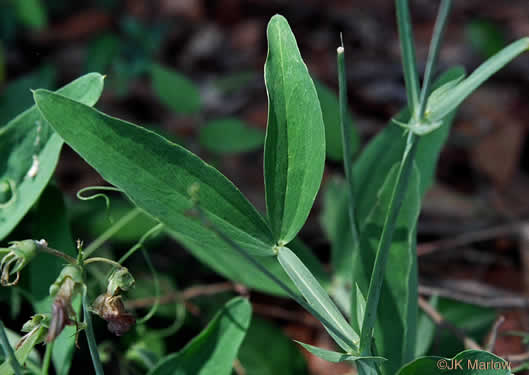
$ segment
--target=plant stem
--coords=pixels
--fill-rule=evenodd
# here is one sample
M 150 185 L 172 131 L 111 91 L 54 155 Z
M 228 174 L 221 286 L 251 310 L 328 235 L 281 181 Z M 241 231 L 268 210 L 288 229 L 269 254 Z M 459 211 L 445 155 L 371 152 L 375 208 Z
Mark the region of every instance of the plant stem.
M 0 319 L 0 342 L 2 347 L 5 354 L 6 359 L 9 363 L 13 370 L 16 375 L 23 375 L 23 370 L 17 359 L 13 350 L 9 343 L 5 330 L 4 323 Z
M 84 251 L 85 257 L 90 255 L 99 248 L 109 239 L 131 221 L 137 217 L 141 212 L 140 208 L 135 207 L 104 232 L 90 244 Z
M 74 258 L 56 249 L 45 246 L 37 246 L 38 250 L 43 252 L 63 259 L 72 264 L 77 264 L 77 260 Z
M 44 358 L 43 360 L 41 374 L 43 375 L 47 375 L 50 365 L 53 350 L 54 342 L 55 341 L 51 341 L 46 344 L 46 348 Z
M 137 250 L 141 248 L 147 239 L 151 236 L 156 234 L 163 229 L 164 224 L 160 223 L 153 227 L 142 236 L 139 241 L 124 254 L 118 261 L 121 264 L 126 261 L 129 257 L 133 255 Z
M 419 102 L 419 87 L 414 42 L 413 34 L 409 11 L 408 0 L 396 0 L 397 21 L 399 34 L 405 83 L 408 101 L 408 106 L 412 115 L 417 110 Z
M 384 280 L 385 268 L 388 257 L 394 229 L 398 216 L 407 188 L 410 174 L 412 170 L 418 137 L 409 131 L 406 147 L 400 165 L 391 197 L 381 236 L 377 248 L 376 256 L 370 281 L 367 298 L 364 318 L 362 324 L 360 344 L 360 353 L 363 355 L 370 355 L 373 329 L 375 324 L 381 289 Z
M 109 264 L 114 266 L 118 268 L 121 268 L 122 266 L 121 264 L 115 261 L 111 260 L 107 258 L 97 257 L 93 257 L 91 258 L 85 259 L 83 262 L 84 264 L 88 264 L 97 262 L 101 262 Z
M 94 333 L 93 328 L 91 317 L 89 309 L 89 304 L 87 298 L 87 293 L 88 292 L 84 291 L 83 296 L 83 304 L 84 322 L 86 325 L 85 333 L 87 338 L 89 348 L 94 368 L 96 375 L 104 375 L 104 371 L 99 355 Z
M 421 92 L 418 110 L 416 114 L 416 119 L 422 123 L 428 95 L 430 94 L 430 89 L 435 68 L 446 23 L 451 6 L 451 0 L 442 0 L 437 17 L 429 50 Z
M 359 239 L 355 217 L 354 186 L 352 172 L 352 159 L 353 155 L 351 147 L 351 124 L 346 124 L 347 101 L 347 87 L 345 61 L 344 50 L 343 43 L 337 50 L 337 63 L 338 69 L 339 91 L 340 120 L 342 132 L 342 138 L 344 165 L 345 174 L 348 185 L 348 191 L 349 203 L 348 207 L 353 243 L 358 247 Z

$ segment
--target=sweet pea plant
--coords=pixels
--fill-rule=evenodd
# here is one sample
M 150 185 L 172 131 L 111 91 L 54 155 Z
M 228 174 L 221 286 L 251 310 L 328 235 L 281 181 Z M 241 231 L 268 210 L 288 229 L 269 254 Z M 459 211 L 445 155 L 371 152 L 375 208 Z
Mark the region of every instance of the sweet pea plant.
M 506 361 L 486 351 L 466 350 L 451 359 L 417 356 L 418 286 L 416 243 L 416 226 L 423 195 L 433 181 L 435 166 L 457 108 L 480 85 L 518 55 L 529 49 L 529 37 L 517 40 L 490 58 L 467 77 L 462 68 L 452 68 L 435 79 L 437 59 L 451 0 L 441 1 L 421 86 L 417 70 L 412 31 L 407 0 L 395 0 L 408 104 L 353 162 L 351 127 L 347 111 L 345 50 L 338 46 L 339 102 L 346 183 L 338 200 L 332 232 L 334 274 L 330 276 L 297 235 L 306 221 L 320 187 L 325 163 L 325 128 L 317 92 L 286 19 L 278 15 L 272 17 L 267 28 L 268 52 L 265 68 L 265 80 L 268 96 L 268 121 L 264 149 L 266 216 L 262 215 L 226 177 L 191 152 L 144 128 L 109 116 L 92 108 L 103 90 L 103 75 L 89 73 L 56 92 L 40 89 L 33 92 L 35 105 L 0 129 L 0 142 L 4 155 L 0 185 L 0 238 L 8 235 L 40 195 L 52 174 L 64 141 L 137 207 L 159 222 L 150 232 L 164 230 L 198 258 L 225 277 L 266 293 L 291 298 L 318 319 L 339 347 L 335 352 L 299 342 L 310 353 L 332 362 L 354 362 L 359 374 L 441 374 L 440 360 L 464 363 L 460 374 L 511 374 Z M 47 372 L 53 342 L 67 325 L 76 325 L 75 333 L 86 332 L 96 374 L 103 373 L 90 316 L 92 312 L 107 320 L 109 330 L 121 336 L 136 322 L 125 309 L 121 295 L 135 284 L 132 275 L 122 264 L 131 252 L 118 261 L 89 255 L 79 244 L 77 257 L 49 248 L 46 241 L 24 240 L 0 250 L 3 286 L 15 285 L 23 268 L 28 266 L 39 251 L 58 257 L 68 262 L 50 288 L 51 312 L 34 315 L 22 329 L 26 333 L 15 351 L 8 343 L 1 325 L 0 332 L 6 359 L 0 370 L 0 374 L 22 373 L 30 350 L 41 341 L 48 343 L 43 372 Z M 251 305 L 244 298 L 235 298 L 226 304 L 199 336 L 178 352 L 159 360 L 149 371 L 149 375 L 174 374 L 229 375 L 250 321 Z M 112 267 L 105 292 L 90 302 L 86 284 L 87 271 L 93 262 L 106 262 Z M 81 323 L 74 299 L 80 295 L 85 318 Z M 488 362 L 495 365 L 486 372 L 478 365 Z

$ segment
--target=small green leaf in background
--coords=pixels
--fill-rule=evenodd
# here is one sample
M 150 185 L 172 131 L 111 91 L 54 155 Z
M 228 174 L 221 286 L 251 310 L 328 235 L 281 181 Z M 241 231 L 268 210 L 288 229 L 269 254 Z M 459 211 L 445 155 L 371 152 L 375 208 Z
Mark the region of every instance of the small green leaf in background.
M 238 297 L 229 301 L 201 333 L 193 339 L 178 353 L 171 354 L 163 359 L 148 375 L 230 375 L 240 346 L 245 336 L 250 323 L 251 315 L 251 304 L 245 299 Z
M 325 129 L 326 154 L 328 158 L 334 161 L 339 161 L 343 160 L 343 152 L 342 137 L 340 121 L 340 111 L 338 99 L 335 93 L 322 83 L 318 81 L 314 81 L 321 107 Z M 355 126 L 350 112 L 347 110 L 346 120 L 351 129 L 351 141 L 352 143 L 351 148 L 354 155 L 360 146 L 360 140 L 358 132 Z
M 320 316 L 318 319 L 324 319 L 321 322 L 329 333 L 340 347 L 347 352 L 358 350 L 359 336 L 351 327 L 323 288 L 307 268 L 291 250 L 285 247 L 281 247 L 278 252 L 278 260 L 281 265 L 303 296 L 305 300 Z
M 87 49 L 85 65 L 85 71 L 100 72 L 107 72 L 115 57 L 119 55 L 121 46 L 119 37 L 113 34 L 108 33 L 97 38 L 90 42 Z
M 305 375 L 307 372 L 306 363 L 301 352 L 295 344 L 274 324 L 258 317 L 253 317 L 250 327 L 239 351 L 238 357 L 245 371 L 246 375 L 276 375 L 280 374 L 297 375 Z
M 270 21 L 267 28 L 268 44 L 268 53 L 265 65 L 265 83 L 267 88 L 269 105 L 268 112 L 268 123 L 265 144 L 264 166 L 267 210 L 276 241 L 284 245 L 293 239 L 304 224 L 311 209 L 322 179 L 325 159 L 325 127 L 315 86 L 302 59 L 294 36 L 286 19 L 276 14 Z
M 153 64 L 151 68 L 152 83 L 154 91 L 162 103 L 177 113 L 188 114 L 194 113 L 200 111 L 201 107 L 201 102 L 199 90 L 191 80 L 181 74 L 156 64 Z
M 474 350 L 467 350 L 457 354 L 454 358 L 430 357 L 425 357 L 417 359 L 404 366 L 398 371 L 397 375 L 436 375 L 441 374 L 476 375 L 512 375 L 507 362 L 501 358 L 493 354 L 484 351 Z
M 197 198 L 208 220 L 247 251 L 260 256 L 274 255 L 272 235 L 266 222 L 256 209 L 226 177 L 186 149 L 169 141 L 153 132 L 130 123 L 108 116 L 89 107 L 45 90 L 37 90 L 34 95 L 39 110 L 61 137 L 109 182 L 123 191 L 133 203 L 181 237 L 207 244 L 215 248 L 220 241 L 214 230 L 205 227 L 200 220 L 189 214 L 194 205 L 189 190 L 192 186 L 198 186 Z M 200 238 L 196 233 L 203 233 Z
M 507 40 L 500 26 L 490 21 L 484 20 L 475 20 L 466 25 L 465 30 L 465 37 L 474 49 L 486 58 L 489 58 L 498 52 L 507 45 Z
M 0 128 L 4 126 L 17 115 L 34 104 L 30 89 L 42 88 L 53 89 L 54 84 L 56 77 L 56 69 L 51 65 L 45 65 L 35 71 L 27 74 L 7 83 L 0 92 Z
M 53 130 L 42 117 L 36 107 L 32 107 L 16 117 L 0 130 L 0 148 L 7 157 L 0 160 L 0 190 L 4 191 L 0 196 L 3 200 L 0 204 L 0 240 L 6 237 L 20 221 L 38 198 L 48 182 L 55 169 L 63 141 Z M 101 94 L 103 87 L 103 76 L 96 73 L 90 73 L 72 82 L 59 90 L 59 93 L 89 105 L 94 105 Z M 70 119 L 70 125 L 75 123 L 75 119 Z
M 46 9 L 43 4 L 41 0 L 12 0 L 12 2 L 15 6 L 16 13 L 19 20 L 26 26 L 32 29 L 41 29 L 47 25 L 47 14 Z
M 435 336 L 436 326 L 432 320 L 427 314 L 420 310 L 419 317 L 417 327 L 417 338 L 415 352 L 415 357 L 420 357 L 426 355 L 432 344 Z M 439 298 L 436 296 L 432 296 L 429 301 L 429 304 L 435 309 L 437 309 Z
M 302 346 L 308 351 L 318 357 L 330 362 L 336 363 L 341 362 L 352 362 L 363 359 L 368 359 L 372 360 L 376 362 L 382 362 L 386 360 L 386 358 L 369 356 L 369 357 L 356 356 L 351 354 L 337 352 L 317 347 L 297 341 L 296 342 Z
M 334 178 L 327 181 L 325 186 L 323 199 L 324 201 L 322 213 L 320 219 L 321 225 L 331 244 L 331 264 L 333 272 L 333 276 L 337 279 L 339 283 L 350 286 L 353 279 L 353 263 L 355 258 L 353 252 L 355 245 L 351 234 L 351 230 L 347 208 L 348 202 L 348 196 L 347 185 L 343 179 L 339 178 Z
M 235 118 L 226 118 L 208 122 L 200 129 L 199 138 L 199 143 L 207 150 L 212 152 L 221 154 L 226 153 L 234 153 L 254 151 L 261 148 L 264 142 L 264 132 L 260 129 L 250 126 Z

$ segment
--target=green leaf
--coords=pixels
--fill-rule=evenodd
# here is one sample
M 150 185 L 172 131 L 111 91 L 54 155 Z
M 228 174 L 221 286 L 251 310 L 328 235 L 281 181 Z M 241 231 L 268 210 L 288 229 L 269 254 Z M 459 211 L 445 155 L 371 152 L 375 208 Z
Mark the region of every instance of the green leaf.
M 363 360 L 368 359 L 377 362 L 382 362 L 386 360 L 386 359 L 382 357 L 370 356 L 357 356 L 350 354 L 337 352 L 317 347 L 297 341 L 296 342 L 302 346 L 308 351 L 318 357 L 330 362 L 336 363 L 343 362 L 353 362 L 359 360 Z
M 314 81 L 320 103 L 325 129 L 326 154 L 328 158 L 334 161 L 339 161 L 343 160 L 343 152 L 342 137 L 340 121 L 340 111 L 338 99 L 335 93 L 322 83 L 318 81 Z M 354 125 L 351 114 L 348 110 L 346 113 L 346 120 L 351 129 L 351 148 L 354 155 L 360 146 L 360 139 L 357 129 Z
M 432 122 L 440 121 L 458 106 L 483 83 L 512 60 L 522 53 L 529 50 L 529 36 L 512 43 L 490 58 L 481 65 L 470 75 L 444 96 L 444 100 L 438 101 L 434 108 L 433 105 L 430 112 L 425 113 L 426 119 Z
M 179 232 L 167 231 L 171 236 L 179 242 L 199 260 L 210 267 L 218 273 L 229 279 L 243 284 L 251 288 L 270 294 L 286 297 L 285 291 L 260 272 L 254 271 L 253 266 L 231 247 L 217 237 L 211 237 L 207 228 L 200 227 L 196 229 L 195 236 L 187 236 Z M 325 286 L 329 282 L 328 277 L 321 264 L 315 256 L 299 240 L 294 240 L 290 245 L 304 262 Z M 274 257 L 260 257 L 258 260 L 266 269 L 288 285 L 294 286 L 290 280 Z M 248 269 L 253 271 L 248 272 L 240 272 Z
M 206 123 L 200 130 L 199 137 L 199 141 L 202 146 L 209 151 L 221 154 L 226 153 L 236 153 L 252 151 L 259 149 L 264 144 L 264 131 L 250 126 L 235 118 L 225 118 Z
M 239 349 L 250 323 L 251 313 L 251 304 L 245 299 L 238 297 L 230 300 L 201 333 L 197 336 L 180 351 L 166 357 L 148 374 L 152 375 L 230 375 Z
M 439 357 L 425 357 L 417 359 L 410 363 L 404 366 L 398 371 L 397 375 L 421 375 L 425 374 L 432 375 L 451 373 L 449 374 L 470 375 L 511 375 L 509 363 L 494 354 L 483 351 L 475 350 L 467 350 L 460 353 L 451 359 Z
M 189 194 L 189 188 L 199 185 L 198 199 L 209 220 L 242 247 L 254 255 L 273 255 L 273 239 L 267 224 L 263 218 L 234 185 L 218 171 L 184 148 L 170 142 L 151 131 L 106 115 L 91 108 L 45 90 L 36 90 L 34 97 L 40 111 L 62 138 L 109 182 L 122 190 L 134 204 L 162 223 L 171 231 L 179 234 L 179 240 L 193 242 L 198 241 L 211 245 L 220 242 L 215 232 L 209 229 L 205 231 L 202 223 L 188 214 L 195 204 Z
M 15 6 L 17 16 L 22 23 L 27 26 L 33 29 L 41 29 L 47 25 L 47 15 L 46 10 L 42 4 L 41 0 L 12 0 L 12 2 Z
M 353 270 L 352 266 L 355 259 L 354 250 L 356 245 L 351 234 L 351 227 L 349 223 L 348 208 L 349 200 L 348 196 L 347 185 L 343 179 L 334 178 L 326 182 L 323 198 L 324 201 L 322 214 L 320 220 L 322 227 L 331 243 L 331 264 L 333 272 L 333 276 L 340 282 L 350 286 L 353 279 Z
M 246 375 L 275 375 L 279 374 L 298 375 L 305 375 L 307 371 L 305 359 L 297 347 L 276 325 L 257 317 L 253 317 L 250 327 L 239 351 L 238 357 L 245 371 Z
M 276 241 L 283 245 L 291 241 L 302 227 L 311 209 L 322 179 L 325 159 L 325 130 L 318 98 L 313 82 L 301 57 L 295 39 L 285 18 L 277 14 L 270 21 L 267 28 L 268 44 L 268 54 L 265 66 L 265 81 L 267 89 L 269 105 L 268 112 L 268 123 L 265 142 L 264 168 L 267 211 Z
M 0 240 L 6 237 L 24 216 L 38 198 L 51 177 L 55 168 L 63 141 L 41 116 L 38 110 L 33 106 L 15 118 L 4 127 L 0 129 L 0 148 L 4 154 L 8 156 L 0 161 L 0 215 Z M 58 91 L 63 95 L 89 105 L 95 104 L 102 91 L 104 77 L 96 73 L 90 73 L 72 82 Z M 75 124 L 75 118 L 71 118 L 69 125 Z
M 429 316 L 425 313 L 421 311 L 420 314 L 417 327 L 417 336 L 415 352 L 415 357 L 423 356 L 427 354 L 435 336 L 436 325 Z M 433 308 L 437 309 L 438 301 L 439 300 L 437 296 L 431 296 L 429 303 Z
M 471 46 L 485 57 L 488 58 L 494 55 L 507 45 L 507 41 L 500 25 L 494 23 L 490 21 L 482 20 L 476 20 L 469 23 L 465 28 L 465 35 Z
M 355 297 L 356 311 L 355 317 L 356 322 L 356 326 L 354 325 L 353 324 L 353 328 L 357 328 L 359 331 L 364 319 L 366 305 L 366 301 L 364 296 L 358 285 L 359 284 L 355 284 L 356 298 Z
M 34 104 L 30 89 L 41 88 L 53 89 L 57 73 L 55 68 L 51 65 L 45 65 L 35 71 L 20 77 L 15 80 L 8 82 L 1 92 L 0 97 L 0 127 L 4 126 L 14 117 L 27 108 Z
M 190 114 L 200 111 L 201 107 L 201 103 L 200 94 L 195 84 L 186 77 L 176 72 L 156 64 L 153 64 L 151 68 L 152 84 L 155 93 L 162 102 L 168 107 L 178 113 Z
M 418 169 L 415 165 L 411 172 L 407 190 L 395 225 L 390 251 L 378 306 L 377 320 L 374 331 L 377 353 L 388 359 L 382 366 L 384 374 L 393 374 L 400 366 L 413 358 L 416 337 L 415 332 L 417 309 L 417 270 L 415 246 L 416 236 L 415 228 L 420 209 L 420 178 Z M 354 279 L 365 296 L 368 289 L 379 240 L 385 223 L 387 212 L 399 169 L 399 162 L 390 171 L 383 186 L 378 193 L 378 199 L 367 218 L 365 225 L 360 237 L 360 251 L 357 255 L 359 259 L 355 262 Z M 356 303 L 356 296 L 352 306 L 357 306 L 361 301 Z
M 329 296 L 309 270 L 291 250 L 285 247 L 281 247 L 278 251 L 278 260 L 281 265 L 303 296 L 308 304 L 321 316 L 316 318 L 318 318 L 339 346 L 347 352 L 352 352 L 358 348 L 359 336 L 350 326 Z
M 35 229 L 32 235 L 36 238 L 45 238 L 50 246 L 74 257 L 76 256 L 75 243 L 70 231 L 68 218 L 62 193 L 55 185 L 49 184 L 36 204 L 35 219 Z M 35 260 L 29 264 L 29 282 L 31 294 L 34 298 L 33 306 L 36 313 L 47 313 L 51 312 L 52 299 L 49 295 L 49 287 L 55 280 L 64 266 L 64 260 L 45 254 L 39 254 Z M 70 369 L 74 351 L 76 326 L 66 326 L 63 332 L 55 341 L 52 358 L 57 374 L 67 375 Z M 79 313 L 80 309 L 79 298 L 73 304 L 75 312 Z
M 41 327 L 30 336 L 15 352 L 15 356 L 20 364 L 23 365 L 26 361 L 39 341 L 41 341 L 46 334 L 48 329 Z M 0 375 L 10 375 L 14 374 L 10 364 L 6 361 L 0 365 Z

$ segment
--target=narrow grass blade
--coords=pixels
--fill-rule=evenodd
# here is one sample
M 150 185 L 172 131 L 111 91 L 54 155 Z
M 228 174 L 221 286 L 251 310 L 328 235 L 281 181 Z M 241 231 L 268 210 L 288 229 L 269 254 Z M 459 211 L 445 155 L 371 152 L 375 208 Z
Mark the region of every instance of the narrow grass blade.
M 519 55 L 529 50 L 529 37 L 525 37 L 511 44 L 487 60 L 470 75 L 444 96 L 437 99 L 436 103 L 428 101 L 427 107 L 431 108 L 430 112 L 425 113 L 426 119 L 432 122 L 441 120 L 465 100 L 470 94 L 495 73 Z
M 446 23 L 451 6 L 451 0 L 442 0 L 436 21 L 431 42 L 424 75 L 423 84 L 421 90 L 420 100 L 418 112 L 416 117 L 420 120 L 422 119 L 426 105 L 427 98 L 429 94 L 433 76 L 443 36 Z
M 104 375 L 103 367 L 100 359 L 96 341 L 93 329 L 92 321 L 89 309 L 89 304 L 86 291 L 83 294 L 83 301 L 82 299 L 84 318 L 84 322 L 86 325 L 85 333 L 86 335 L 91 357 L 96 375 Z
M 336 363 L 343 362 L 353 362 L 359 360 L 365 359 L 369 359 L 378 362 L 382 362 L 386 360 L 386 359 L 382 357 L 370 356 L 363 357 L 350 354 L 346 353 L 342 353 L 321 348 L 314 346 L 295 340 L 299 344 L 305 348 L 306 350 L 320 358 L 330 362 Z
M 16 375 L 23 375 L 23 370 L 17 359 L 13 350 L 8 340 L 3 322 L 0 319 L 0 342 L 6 358 L 7 363 L 9 364 Z
M 413 34 L 409 11 L 408 0 L 396 0 L 397 21 L 401 48 L 402 59 L 406 89 L 408 101 L 408 106 L 413 114 L 417 110 L 419 103 L 419 84 L 416 63 L 416 59 Z

